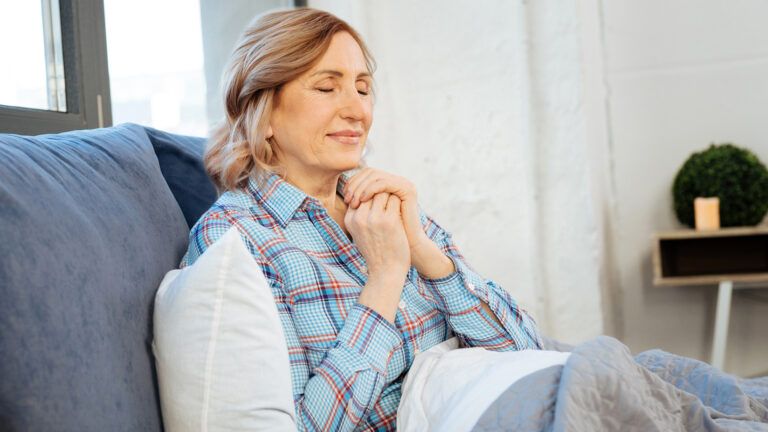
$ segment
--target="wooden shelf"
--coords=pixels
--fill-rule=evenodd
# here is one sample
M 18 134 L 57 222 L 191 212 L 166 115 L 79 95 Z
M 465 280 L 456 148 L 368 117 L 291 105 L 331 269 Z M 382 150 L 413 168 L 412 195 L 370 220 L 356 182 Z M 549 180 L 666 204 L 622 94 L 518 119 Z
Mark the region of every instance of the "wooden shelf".
M 653 258 L 654 272 L 654 284 L 660 286 L 717 284 L 722 281 L 728 280 L 738 282 L 768 282 L 768 226 L 727 228 L 711 231 L 681 230 L 658 233 L 655 237 Z
M 737 236 L 762 235 L 768 234 L 768 226 L 755 226 L 753 227 L 733 227 L 723 228 L 716 230 L 705 230 L 685 229 L 661 232 L 657 233 L 655 237 L 659 239 L 700 238 Z
M 655 236 L 653 256 L 654 274 L 654 284 L 658 286 L 702 285 L 714 284 L 718 286 L 718 292 L 713 335 L 711 364 L 720 370 L 724 369 L 732 294 L 735 282 L 743 283 L 760 283 L 764 284 L 768 282 L 768 226 L 728 228 L 711 231 L 681 230 L 660 233 Z

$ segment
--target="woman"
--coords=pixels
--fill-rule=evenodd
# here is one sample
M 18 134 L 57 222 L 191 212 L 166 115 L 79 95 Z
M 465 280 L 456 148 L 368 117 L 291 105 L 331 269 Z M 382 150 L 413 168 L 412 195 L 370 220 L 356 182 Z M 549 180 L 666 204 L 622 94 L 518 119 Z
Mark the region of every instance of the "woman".
M 361 157 L 372 121 L 372 58 L 356 30 L 332 15 L 311 8 L 265 14 L 249 26 L 234 53 L 225 86 L 226 121 L 215 133 L 205 155 L 206 169 L 223 193 L 192 229 L 190 247 L 182 265 L 189 265 L 232 226 L 236 226 L 271 285 L 289 347 L 297 424 L 307 430 L 394 430 L 402 380 L 417 353 L 456 335 L 464 346 L 501 350 L 537 349 L 541 346 L 535 323 L 502 288 L 472 271 L 454 245 L 449 234 L 418 209 L 416 189 L 408 180 L 368 167 L 349 177 L 346 172 L 361 167 Z

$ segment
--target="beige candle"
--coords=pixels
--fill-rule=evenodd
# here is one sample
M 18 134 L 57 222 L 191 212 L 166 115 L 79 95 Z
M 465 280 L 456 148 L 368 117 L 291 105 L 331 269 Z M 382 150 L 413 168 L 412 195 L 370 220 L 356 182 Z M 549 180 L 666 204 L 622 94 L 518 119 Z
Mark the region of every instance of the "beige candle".
M 694 200 L 695 225 L 697 230 L 716 230 L 720 228 L 719 205 L 719 197 L 699 197 Z

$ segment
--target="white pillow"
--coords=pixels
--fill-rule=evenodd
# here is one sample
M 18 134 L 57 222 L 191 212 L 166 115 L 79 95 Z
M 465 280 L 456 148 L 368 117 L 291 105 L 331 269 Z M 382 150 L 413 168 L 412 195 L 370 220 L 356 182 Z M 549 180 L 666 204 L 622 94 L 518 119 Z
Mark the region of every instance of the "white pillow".
M 397 413 L 397 430 L 403 432 L 418 432 L 441 431 L 462 432 L 471 430 L 489 406 L 515 382 L 530 374 L 554 365 L 564 365 L 571 353 L 553 351 L 531 350 L 496 352 L 477 347 L 458 349 L 458 339 L 453 337 L 417 355 L 403 382 L 401 398 Z
M 237 229 L 233 227 L 189 267 L 169 272 L 161 283 L 155 298 L 153 351 L 156 359 L 164 429 L 170 432 L 184 431 L 259 430 L 282 431 L 296 431 L 288 352 L 277 310 L 269 284 L 243 242 Z

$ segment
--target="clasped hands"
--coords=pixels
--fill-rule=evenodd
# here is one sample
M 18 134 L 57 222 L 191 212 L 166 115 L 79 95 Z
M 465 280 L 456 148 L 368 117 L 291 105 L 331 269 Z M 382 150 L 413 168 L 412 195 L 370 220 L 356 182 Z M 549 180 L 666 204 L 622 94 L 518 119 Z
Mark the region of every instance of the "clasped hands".
M 420 221 L 416 189 L 409 180 L 374 168 L 364 168 L 349 179 L 343 191 L 344 200 L 348 207 L 344 222 L 368 264 L 369 274 L 377 271 L 390 272 L 394 269 L 404 275 L 412 264 L 422 276 L 433 279 L 449 276 L 454 270 L 454 264 L 426 234 Z

